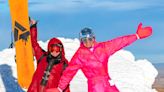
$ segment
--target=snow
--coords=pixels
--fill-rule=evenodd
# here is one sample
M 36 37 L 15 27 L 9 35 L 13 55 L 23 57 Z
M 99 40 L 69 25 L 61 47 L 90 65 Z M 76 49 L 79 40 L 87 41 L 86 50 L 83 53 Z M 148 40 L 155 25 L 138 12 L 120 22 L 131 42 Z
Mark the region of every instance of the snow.
M 152 86 L 158 73 L 154 66 L 146 59 L 135 60 L 135 56 L 129 51 L 125 50 L 120 50 L 112 56 L 110 57 L 108 65 L 109 67 L 108 71 L 110 76 L 120 91 L 121 92 L 157 92 L 156 90 L 152 88 Z M 14 58 L 15 54 L 15 50 L 14 48 L 12 49 L 5 49 L 1 51 L 0 52 L 0 92 L 23 92 L 23 91 L 19 86 L 17 83 L 17 77 L 15 60 Z M 71 82 L 70 84 L 71 90 L 71 92 L 87 92 L 87 79 L 86 79 L 81 71 L 78 71 L 78 72 Z M 70 60 L 73 55 L 78 48 L 80 43 L 78 39 L 74 39 L 62 38 L 60 37 L 59 39 L 63 42 L 67 59 Z M 45 42 L 39 41 L 39 43 L 43 49 L 47 50 L 47 45 L 48 41 Z

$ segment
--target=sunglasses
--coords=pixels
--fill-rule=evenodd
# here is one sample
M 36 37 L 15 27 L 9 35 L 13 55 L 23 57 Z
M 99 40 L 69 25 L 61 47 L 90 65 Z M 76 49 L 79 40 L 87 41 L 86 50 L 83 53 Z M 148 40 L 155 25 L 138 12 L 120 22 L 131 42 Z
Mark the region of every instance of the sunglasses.
M 85 43 L 88 41 L 93 41 L 95 39 L 92 37 L 83 37 L 85 38 L 81 38 L 81 41 Z
M 52 44 L 50 47 L 49 51 L 51 52 L 55 52 L 54 51 L 58 53 L 59 51 L 60 53 L 62 49 L 62 45 L 60 44 Z

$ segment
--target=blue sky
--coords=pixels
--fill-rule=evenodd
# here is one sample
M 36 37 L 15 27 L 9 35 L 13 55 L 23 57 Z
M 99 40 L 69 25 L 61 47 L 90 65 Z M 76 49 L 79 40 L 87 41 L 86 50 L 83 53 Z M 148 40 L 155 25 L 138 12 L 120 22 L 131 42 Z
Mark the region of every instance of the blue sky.
M 143 24 L 143 26 L 153 26 L 153 35 L 147 39 L 139 40 L 124 49 L 129 50 L 139 59 L 146 58 L 150 61 L 154 63 L 164 63 L 164 41 L 163 43 L 164 37 L 164 1 L 162 0 L 118 0 L 71 0 L 29 0 L 29 15 L 33 18 L 39 21 L 38 26 L 39 34 L 39 40 L 45 41 L 53 37 L 77 38 L 78 38 L 78 34 L 81 29 L 85 27 L 91 27 L 96 35 L 97 41 L 104 41 L 112 39 L 116 37 L 135 33 L 138 25 L 141 21 Z M 0 0 L 0 51 L 8 47 L 11 41 L 11 22 L 9 9 L 8 5 L 8 1 L 4 0 Z

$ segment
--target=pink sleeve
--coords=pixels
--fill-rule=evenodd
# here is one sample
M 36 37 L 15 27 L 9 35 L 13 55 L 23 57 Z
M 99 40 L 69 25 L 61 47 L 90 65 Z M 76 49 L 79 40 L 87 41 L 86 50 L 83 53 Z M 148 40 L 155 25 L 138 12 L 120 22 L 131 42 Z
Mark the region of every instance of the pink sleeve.
M 62 89 L 63 90 L 66 88 L 74 76 L 81 67 L 81 65 L 80 61 L 78 57 L 78 52 L 77 54 L 78 50 L 74 55 L 69 63 L 67 68 L 65 69 L 61 78 L 59 82 L 59 83 L 58 87 Z
M 117 51 L 129 45 L 135 41 L 137 40 L 137 38 L 136 34 L 132 34 L 134 35 L 129 35 L 121 37 L 116 38 L 112 40 L 108 41 L 104 43 L 105 45 L 106 52 L 108 56 L 113 54 Z

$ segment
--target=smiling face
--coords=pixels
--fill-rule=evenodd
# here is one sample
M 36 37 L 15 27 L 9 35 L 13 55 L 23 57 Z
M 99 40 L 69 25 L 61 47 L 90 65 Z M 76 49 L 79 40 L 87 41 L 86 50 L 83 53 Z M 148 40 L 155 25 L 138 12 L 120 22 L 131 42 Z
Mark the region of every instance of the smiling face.
M 61 53 L 59 52 L 53 51 L 52 53 L 51 51 L 51 55 L 54 57 L 56 57 Z
M 84 37 L 86 38 L 82 38 L 81 41 L 85 47 L 90 48 L 94 46 L 94 41 L 96 40 L 92 37 L 90 38 Z
M 61 53 L 62 49 L 62 45 L 58 44 L 52 44 L 50 47 L 49 52 L 50 52 L 52 56 L 56 57 Z
M 83 45 L 88 48 L 90 48 L 94 46 L 95 38 L 94 34 L 90 28 L 85 28 L 83 29 L 82 29 L 79 35 L 80 40 Z

